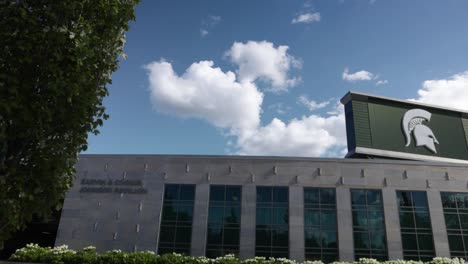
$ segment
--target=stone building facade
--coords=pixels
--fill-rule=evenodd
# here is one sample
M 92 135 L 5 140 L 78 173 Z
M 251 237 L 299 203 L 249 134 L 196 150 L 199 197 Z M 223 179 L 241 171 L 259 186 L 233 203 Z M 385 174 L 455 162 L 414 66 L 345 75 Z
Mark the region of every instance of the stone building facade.
M 427 259 L 436 256 L 467 257 L 468 248 L 468 166 L 449 163 L 423 162 L 377 159 L 343 159 L 231 156 L 111 155 L 80 155 L 75 183 L 65 199 L 55 245 L 67 244 L 72 248 L 79 249 L 92 244 L 100 251 L 119 249 L 126 251 L 149 250 L 161 253 L 175 251 L 197 256 L 214 256 L 233 253 L 244 259 L 256 256 L 282 256 L 297 260 L 314 259 L 352 261 L 361 257 L 371 257 L 381 259 Z

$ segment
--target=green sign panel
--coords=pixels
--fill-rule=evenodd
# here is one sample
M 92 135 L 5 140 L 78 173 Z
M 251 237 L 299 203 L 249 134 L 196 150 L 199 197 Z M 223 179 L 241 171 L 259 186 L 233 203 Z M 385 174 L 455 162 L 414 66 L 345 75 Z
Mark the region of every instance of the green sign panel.
M 392 99 L 359 93 L 350 92 L 340 100 L 345 106 L 348 149 L 348 157 L 358 157 L 369 156 L 416 160 L 468 163 L 468 113 L 440 107 L 406 101 Z

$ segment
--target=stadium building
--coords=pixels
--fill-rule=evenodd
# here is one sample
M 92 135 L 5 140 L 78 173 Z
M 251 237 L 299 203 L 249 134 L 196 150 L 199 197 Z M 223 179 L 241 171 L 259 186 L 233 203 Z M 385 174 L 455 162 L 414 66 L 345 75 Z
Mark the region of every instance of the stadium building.
M 351 261 L 364 257 L 380 259 L 408 259 L 427 260 L 436 256 L 468 258 L 468 113 L 424 104 L 350 92 L 341 100 L 345 107 L 348 153 L 345 159 L 241 156 L 131 155 L 80 155 L 74 187 L 67 194 L 62 210 L 54 245 L 66 244 L 77 250 L 93 244 L 100 251 L 119 249 L 126 251 L 151 250 L 159 253 L 178 252 L 196 256 L 214 257 L 232 253 L 244 259 L 259 256 L 285 257 L 297 260 Z

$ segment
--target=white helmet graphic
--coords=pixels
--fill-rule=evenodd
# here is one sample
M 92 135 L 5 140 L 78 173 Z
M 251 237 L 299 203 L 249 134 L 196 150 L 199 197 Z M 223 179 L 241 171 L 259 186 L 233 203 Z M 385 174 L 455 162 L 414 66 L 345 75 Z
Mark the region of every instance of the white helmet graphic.
M 411 134 L 412 132 L 416 142 L 416 146 L 424 146 L 434 153 L 438 153 L 434 144 L 440 144 L 430 128 L 423 124 L 424 120 L 425 121 L 429 122 L 432 114 L 427 111 L 420 109 L 413 109 L 406 112 L 402 120 L 402 125 L 405 137 L 406 137 L 406 148 L 411 144 Z

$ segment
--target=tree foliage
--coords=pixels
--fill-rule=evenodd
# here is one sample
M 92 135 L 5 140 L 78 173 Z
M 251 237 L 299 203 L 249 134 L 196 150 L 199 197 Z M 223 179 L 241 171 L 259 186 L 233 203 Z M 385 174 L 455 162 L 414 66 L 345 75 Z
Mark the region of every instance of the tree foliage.
M 129 21 L 134 19 L 134 13 L 138 0 L 0 0 L 0 202 L 0 241 L 4 240 L 13 232 L 24 227 L 33 216 L 46 217 L 60 202 L 72 183 L 77 154 L 87 148 L 87 133 L 99 134 L 98 127 L 108 118 L 103 105 L 103 99 L 108 93 L 106 85 L 111 83 L 111 73 L 118 68 L 118 57 L 123 55 L 123 46 L 125 42 L 125 33 L 129 28 Z

